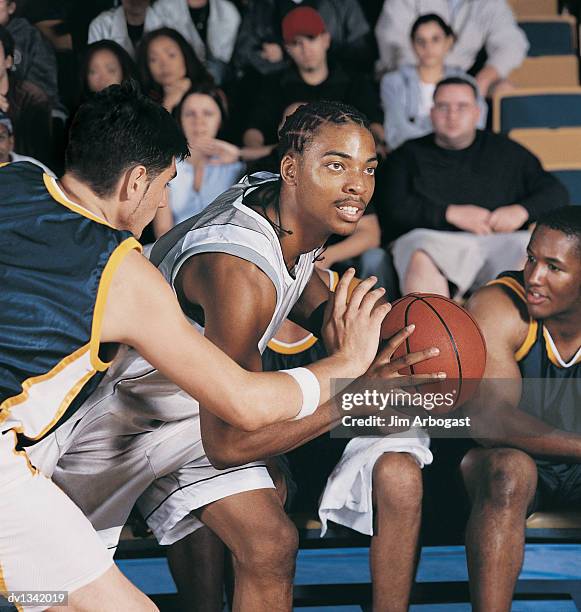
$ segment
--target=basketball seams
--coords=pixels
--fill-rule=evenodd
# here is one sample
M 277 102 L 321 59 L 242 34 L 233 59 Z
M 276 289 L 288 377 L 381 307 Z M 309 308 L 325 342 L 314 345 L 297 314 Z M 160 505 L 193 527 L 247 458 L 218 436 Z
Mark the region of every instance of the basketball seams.
M 435 307 L 431 304 L 422 296 L 415 296 L 422 302 L 431 309 L 440 321 L 449 337 L 456 359 L 458 370 L 458 393 L 457 398 L 461 397 L 463 380 L 462 373 L 462 366 L 457 344 L 451 331 L 441 315 L 438 312 Z M 450 303 L 447 300 L 446 303 Z
M 404 326 L 407 327 L 409 323 L 408 314 L 410 310 L 413 303 L 418 300 L 415 296 L 408 303 L 404 311 Z M 410 341 L 410 336 L 405 338 L 406 347 L 406 351 L 408 354 L 411 352 Z M 414 365 L 409 365 L 408 370 L 410 371 L 410 375 L 415 375 Z

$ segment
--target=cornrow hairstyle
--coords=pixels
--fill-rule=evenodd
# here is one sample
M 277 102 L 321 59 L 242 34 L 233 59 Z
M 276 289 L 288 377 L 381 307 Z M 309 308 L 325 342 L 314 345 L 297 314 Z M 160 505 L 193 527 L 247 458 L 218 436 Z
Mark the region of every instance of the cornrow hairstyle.
M 354 123 L 369 130 L 370 123 L 366 116 L 350 105 L 335 101 L 322 100 L 308 103 L 298 107 L 295 112 L 288 116 L 279 131 L 278 153 L 280 160 L 289 151 L 294 151 L 299 154 L 303 153 L 305 149 L 312 141 L 318 130 L 325 124 L 341 125 L 348 123 Z
M 366 116 L 350 105 L 335 101 L 321 100 L 307 103 L 298 107 L 292 114 L 288 116 L 279 131 L 279 143 L 277 149 L 279 160 L 291 150 L 301 155 L 313 140 L 319 130 L 325 125 L 342 125 L 353 123 L 369 130 L 370 123 Z M 292 231 L 281 227 L 280 206 L 280 198 L 281 180 L 269 183 L 262 188 L 254 190 L 243 201 L 246 205 L 261 207 L 267 220 L 266 209 L 271 203 L 275 210 L 277 218 L 276 223 L 268 219 L 279 236 L 284 234 L 291 235 Z M 315 256 L 315 260 L 320 260 L 326 247 L 322 247 L 322 251 Z

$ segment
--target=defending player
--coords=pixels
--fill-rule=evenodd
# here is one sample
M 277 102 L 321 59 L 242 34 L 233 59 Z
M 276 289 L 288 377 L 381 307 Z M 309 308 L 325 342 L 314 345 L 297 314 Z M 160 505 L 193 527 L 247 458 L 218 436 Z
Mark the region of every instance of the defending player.
M 528 259 L 523 272 L 507 272 L 474 295 L 468 306 L 483 330 L 488 348 L 486 397 L 481 411 L 474 411 L 476 417 L 491 416 L 491 423 L 481 423 L 483 448 L 474 448 L 467 453 L 460 467 L 472 507 L 466 535 L 466 541 L 472 600 L 475 611 L 509 610 L 516 581 L 522 566 L 524 552 L 525 518 L 535 510 L 579 508 L 581 501 L 581 420 L 578 407 L 581 386 L 581 208 L 567 207 L 549 213 L 539 220 L 528 246 Z
M 300 411 L 315 409 L 319 391 L 322 402 L 329 398 L 329 379 L 333 376 L 357 376 L 366 371 L 376 351 L 380 323 L 388 307 L 371 308 L 382 292 L 368 292 L 370 281 L 345 311 L 346 286 L 330 319 L 338 351 L 333 357 L 297 374 L 249 374 L 193 329 L 184 316 L 164 277 L 141 255 L 135 239 L 166 199 L 166 185 L 175 174 L 175 159 L 187 155 L 187 145 L 168 113 L 127 87 L 115 86 L 96 96 L 80 110 L 72 126 L 66 160 L 66 172 L 59 184 L 30 163 L 7 165 L 0 170 L 0 279 L 0 489 L 0 590 L 69 591 L 69 608 L 95 611 L 153 609 L 152 604 L 121 575 L 87 519 L 61 490 L 32 467 L 25 451 L 16 451 L 17 434 L 23 442 L 41 438 L 56 424 L 71 415 L 93 390 L 110 363 L 119 341 L 132 346 L 173 381 L 233 425 L 249 430 L 294 417 Z
M 72 496 L 98 529 L 108 529 L 112 547 L 136 497 L 149 485 L 139 501 L 140 508 L 161 544 L 174 544 L 205 522 L 233 552 L 236 576 L 235 608 L 247 610 L 281 610 L 290 608 L 297 533 L 284 512 L 270 476 L 261 459 L 281 453 L 316 436 L 338 423 L 341 415 L 330 404 L 319 408 L 313 416 L 284 427 L 267 427 L 256 435 L 231 426 L 222 418 L 214 419 L 201 398 L 202 445 L 197 403 L 132 351 L 119 361 L 91 403 L 74 422 L 61 428 L 59 442 L 67 450 L 54 473 L 55 480 Z M 300 108 L 287 120 L 281 134 L 282 150 L 281 175 L 255 174 L 223 194 L 200 215 L 182 223 L 158 241 L 150 257 L 173 286 L 184 312 L 205 329 L 205 335 L 246 368 L 261 371 L 260 353 L 286 316 L 318 334 L 329 290 L 317 275 L 312 275 L 315 258 L 330 233 L 348 234 L 353 231 L 374 190 L 375 145 L 364 118 L 354 110 L 338 103 L 313 103 Z M 428 349 L 383 367 L 382 376 L 395 376 L 404 363 L 417 362 L 436 354 Z M 390 344 L 390 352 L 412 332 L 404 330 Z M 171 547 L 170 560 L 180 555 L 187 543 Z M 47 445 L 36 456 L 50 472 L 50 462 L 40 458 Z M 189 409 L 192 418 L 178 420 Z M 359 300 L 360 288 L 356 288 L 352 299 Z

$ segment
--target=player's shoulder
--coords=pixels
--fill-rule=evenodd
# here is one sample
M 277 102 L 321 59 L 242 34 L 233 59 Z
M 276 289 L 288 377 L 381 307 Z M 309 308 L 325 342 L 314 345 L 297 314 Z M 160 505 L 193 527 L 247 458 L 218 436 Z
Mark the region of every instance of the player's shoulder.
M 471 297 L 466 306 L 467 310 L 474 316 L 487 335 L 503 336 L 516 342 L 527 332 L 530 322 L 530 317 L 526 305 L 524 285 L 522 278 L 522 273 L 511 273 L 502 274 L 485 286 L 477 290 Z

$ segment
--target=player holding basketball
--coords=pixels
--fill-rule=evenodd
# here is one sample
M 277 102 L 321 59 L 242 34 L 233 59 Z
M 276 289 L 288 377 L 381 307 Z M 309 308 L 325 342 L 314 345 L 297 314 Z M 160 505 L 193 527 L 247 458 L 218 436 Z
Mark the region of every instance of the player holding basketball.
M 472 505 L 466 536 L 467 553 L 473 608 L 478 611 L 510 610 L 513 591 L 522 565 L 524 552 L 525 518 L 537 509 L 579 508 L 581 503 L 581 421 L 577 404 L 580 393 L 581 358 L 581 208 L 566 207 L 548 213 L 538 221 L 528 246 L 528 258 L 523 272 L 506 272 L 474 295 L 467 306 L 479 323 L 487 341 L 488 357 L 485 378 L 493 380 L 486 386 L 486 401 L 474 411 L 476 422 L 481 422 L 482 433 L 493 438 L 478 440 L 483 447 L 470 449 L 461 463 L 461 473 Z M 492 430 L 480 419 L 488 415 L 495 426 Z M 541 388 L 525 379 L 545 379 Z M 511 379 L 498 382 L 492 379 Z
M 236 577 L 235 610 L 290 610 L 297 532 L 287 517 L 262 459 L 287 451 L 332 428 L 342 416 L 332 405 L 324 405 L 308 418 L 252 433 L 230 426 L 223 417 L 214 418 L 201 398 L 202 445 L 198 404 L 132 351 L 119 361 L 101 389 L 77 420 L 61 429 L 59 443 L 67 450 L 55 473 L 55 480 L 72 496 L 98 529 L 109 529 L 113 545 L 136 497 L 147 487 L 138 504 L 160 543 L 171 544 L 170 561 L 187 555 L 188 542 L 178 542 L 205 522 L 233 552 Z M 185 314 L 205 327 L 205 335 L 243 366 L 256 371 L 261 370 L 260 353 L 287 315 L 318 335 L 329 290 L 313 271 L 316 255 L 330 233 L 347 235 L 353 231 L 374 190 L 375 146 L 366 121 L 356 110 L 337 103 L 314 103 L 301 107 L 286 122 L 281 133 L 281 175 L 256 174 L 230 189 L 198 216 L 177 226 L 157 243 L 150 257 L 173 286 Z M 411 569 L 402 567 L 402 556 L 412 567 L 418 519 L 410 506 L 417 510 L 419 469 L 412 458 L 401 456 L 378 461 L 376 496 L 393 539 L 374 554 L 389 568 L 390 577 Z M 404 363 L 416 363 L 437 353 L 431 348 L 382 367 L 383 376 L 394 376 Z M 397 335 L 389 347 L 390 352 L 412 332 L 408 329 Z M 398 563 L 385 564 L 403 539 L 404 548 L 397 551 Z M 97 440 L 101 446 L 96 454 L 83 444 Z M 361 290 L 356 288 L 351 299 L 360 300 Z M 189 409 L 191 419 L 181 418 Z
M 59 183 L 28 162 L 8 165 L 0 169 L 0 227 L 3 233 L 0 249 L 0 418 L 0 591 L 68 591 L 70 610 L 121 610 L 154 609 L 152 603 L 123 577 L 88 521 L 60 489 L 33 468 L 25 451 L 16 451 L 17 434 L 23 443 L 37 439 L 75 411 L 103 376 L 120 342 L 131 345 L 176 383 L 226 421 L 249 430 L 314 410 L 318 401 L 329 398 L 329 377 L 361 375 L 376 354 L 380 323 L 388 307 L 371 308 L 382 292 L 368 292 L 372 281 L 368 281 L 345 311 L 346 285 L 340 291 L 330 323 L 339 351 L 330 359 L 289 375 L 248 373 L 195 331 L 185 317 L 164 277 L 140 254 L 136 238 L 166 200 L 166 186 L 175 174 L 175 159 L 187 155 L 187 145 L 169 114 L 128 87 L 114 86 L 100 94 L 80 109 L 71 128 L 65 174 Z

